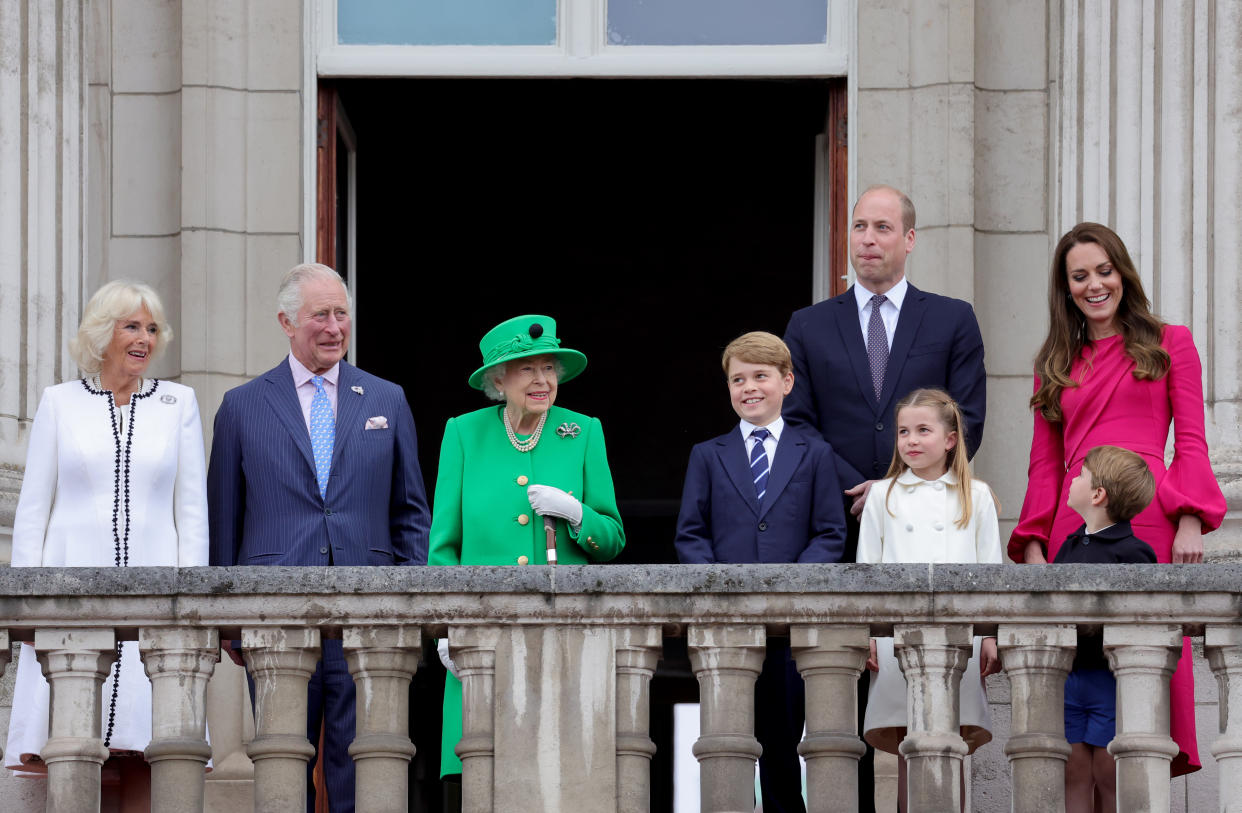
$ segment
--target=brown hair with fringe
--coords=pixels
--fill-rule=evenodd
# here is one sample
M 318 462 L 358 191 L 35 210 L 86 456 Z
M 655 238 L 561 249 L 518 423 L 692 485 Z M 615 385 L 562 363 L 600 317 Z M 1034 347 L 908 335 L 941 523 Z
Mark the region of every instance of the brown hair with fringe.
M 1083 464 L 1092 474 L 1091 488 L 1104 488 L 1108 501 L 1106 511 L 1110 520 L 1114 522 L 1127 521 L 1137 515 L 1151 503 L 1155 493 L 1155 480 L 1147 464 L 1136 452 L 1113 446 L 1106 445 L 1093 448 L 1086 456 Z
M 956 435 L 956 443 L 947 453 L 947 467 L 956 477 L 961 513 L 955 525 L 961 530 L 967 527 L 973 514 L 972 479 L 966 444 L 966 427 L 960 408 L 947 392 L 934 388 L 925 388 L 912 391 L 898 402 L 895 409 L 895 418 L 899 424 L 902 410 L 912 407 L 928 407 L 934 410 L 948 434 Z M 909 468 L 901 457 L 896 441 L 890 465 L 885 477 L 891 478 L 885 497 L 885 507 L 891 517 L 895 515 L 888 503 L 897 478 Z M 995 493 L 991 497 L 996 501 Z
M 1122 293 L 1114 318 L 1117 330 L 1122 335 L 1126 354 L 1135 362 L 1134 378 L 1138 380 L 1158 380 L 1166 374 L 1170 363 L 1169 353 L 1160 345 L 1165 323 L 1152 313 L 1139 276 L 1123 242 L 1110 228 L 1099 223 L 1083 222 L 1075 226 L 1061 238 L 1053 254 L 1048 295 L 1049 315 L 1049 331 L 1035 359 L 1036 371 L 1040 378 L 1040 386 L 1030 400 L 1030 406 L 1039 410 L 1049 423 L 1061 423 L 1063 419 L 1060 402 L 1062 389 L 1078 386 L 1071 376 L 1073 364 L 1089 341 L 1085 316 L 1073 300 L 1069 290 L 1067 255 L 1074 246 L 1084 243 L 1095 243 L 1105 252 L 1114 270 L 1122 277 Z
M 771 333 L 763 331 L 754 331 L 742 335 L 730 342 L 723 352 L 721 361 L 724 372 L 728 377 L 730 361 L 734 358 L 743 363 L 772 366 L 776 368 L 783 378 L 793 370 L 790 350 L 781 338 Z

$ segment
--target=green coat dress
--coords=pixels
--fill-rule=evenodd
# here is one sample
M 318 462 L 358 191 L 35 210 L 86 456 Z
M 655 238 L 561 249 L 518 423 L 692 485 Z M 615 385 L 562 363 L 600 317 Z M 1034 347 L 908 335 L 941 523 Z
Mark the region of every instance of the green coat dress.
M 596 419 L 555 406 L 550 408 L 539 444 L 528 453 L 518 452 L 509 441 L 503 423 L 502 406 L 494 406 L 449 419 L 444 430 L 433 508 L 428 564 L 433 565 L 505 565 L 546 564 L 546 542 L 542 518 L 534 513 L 527 497 L 527 485 L 551 485 L 575 495 L 583 504 L 583 520 L 577 534 L 562 520 L 557 520 L 557 558 L 560 565 L 610 561 L 619 555 L 626 541 L 616 502 L 601 423 Z M 461 773 L 461 763 L 453 751 L 461 736 L 461 682 L 449 673 L 445 684 L 441 775 Z

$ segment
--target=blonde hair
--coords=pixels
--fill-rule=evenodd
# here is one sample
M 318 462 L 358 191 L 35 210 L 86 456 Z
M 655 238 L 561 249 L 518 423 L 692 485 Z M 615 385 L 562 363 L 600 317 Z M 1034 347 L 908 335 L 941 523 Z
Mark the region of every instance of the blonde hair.
M 946 432 L 956 434 L 956 444 L 947 451 L 947 467 L 954 475 L 957 481 L 961 511 L 956 527 L 962 530 L 968 526 L 973 513 L 972 478 L 966 443 L 966 428 L 959 406 L 945 391 L 933 388 L 924 388 L 911 392 L 897 403 L 894 414 L 898 421 L 902 410 L 909 407 L 928 407 L 934 409 Z M 891 479 L 885 495 L 885 507 L 891 517 L 895 515 L 888 503 L 897 478 L 909 468 L 902 459 L 895 440 L 892 458 L 886 477 Z M 992 497 L 999 511 L 999 504 L 993 491 Z
M 1103 488 L 1109 500 L 1106 509 L 1109 519 L 1115 522 L 1130 520 L 1149 505 L 1155 495 L 1155 480 L 1147 464 L 1136 452 L 1115 446 L 1103 445 L 1091 449 L 1086 456 L 1083 464 L 1092 474 L 1091 488 Z
M 766 331 L 754 331 L 742 335 L 730 342 L 723 352 L 721 361 L 724 372 L 728 375 L 730 361 L 735 358 L 744 363 L 774 366 L 782 377 L 792 372 L 792 363 L 791 354 L 786 344 L 780 337 Z
M 148 284 L 126 280 L 115 280 L 100 287 L 86 305 L 76 338 L 70 341 L 70 354 L 82 373 L 90 375 L 100 371 L 105 354 L 113 338 L 117 321 L 124 319 L 142 308 L 146 309 L 158 327 L 158 338 L 150 354 L 152 360 L 156 359 L 173 339 L 174 333 L 167 321 L 161 300 Z

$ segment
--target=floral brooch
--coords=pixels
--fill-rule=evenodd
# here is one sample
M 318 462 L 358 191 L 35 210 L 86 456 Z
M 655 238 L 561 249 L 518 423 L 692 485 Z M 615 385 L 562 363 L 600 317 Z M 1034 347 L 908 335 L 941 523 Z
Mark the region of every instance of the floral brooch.
M 555 431 L 561 438 L 576 438 L 581 432 L 580 426 L 576 423 L 563 422 Z

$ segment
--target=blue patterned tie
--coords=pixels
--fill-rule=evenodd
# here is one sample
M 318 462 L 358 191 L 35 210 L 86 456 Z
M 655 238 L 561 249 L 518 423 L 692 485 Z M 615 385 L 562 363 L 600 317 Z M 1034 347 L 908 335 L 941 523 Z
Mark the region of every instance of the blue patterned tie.
M 772 434 L 765 428 L 757 428 L 752 431 L 751 435 L 756 441 L 750 455 L 750 467 L 757 494 L 757 500 L 761 503 L 764 497 L 769 476 L 769 461 L 766 451 L 764 441 Z
M 873 295 L 871 302 L 872 308 L 868 325 L 867 348 L 875 395 L 877 401 L 881 398 L 889 352 L 885 327 L 880 313 L 881 305 L 888 300 L 885 295 Z
M 335 423 L 331 405 L 323 384 L 324 380 L 322 376 L 312 376 L 311 380 L 315 387 L 315 391 L 310 410 L 310 436 L 317 480 L 321 497 L 326 499 L 326 494 L 334 445 Z

